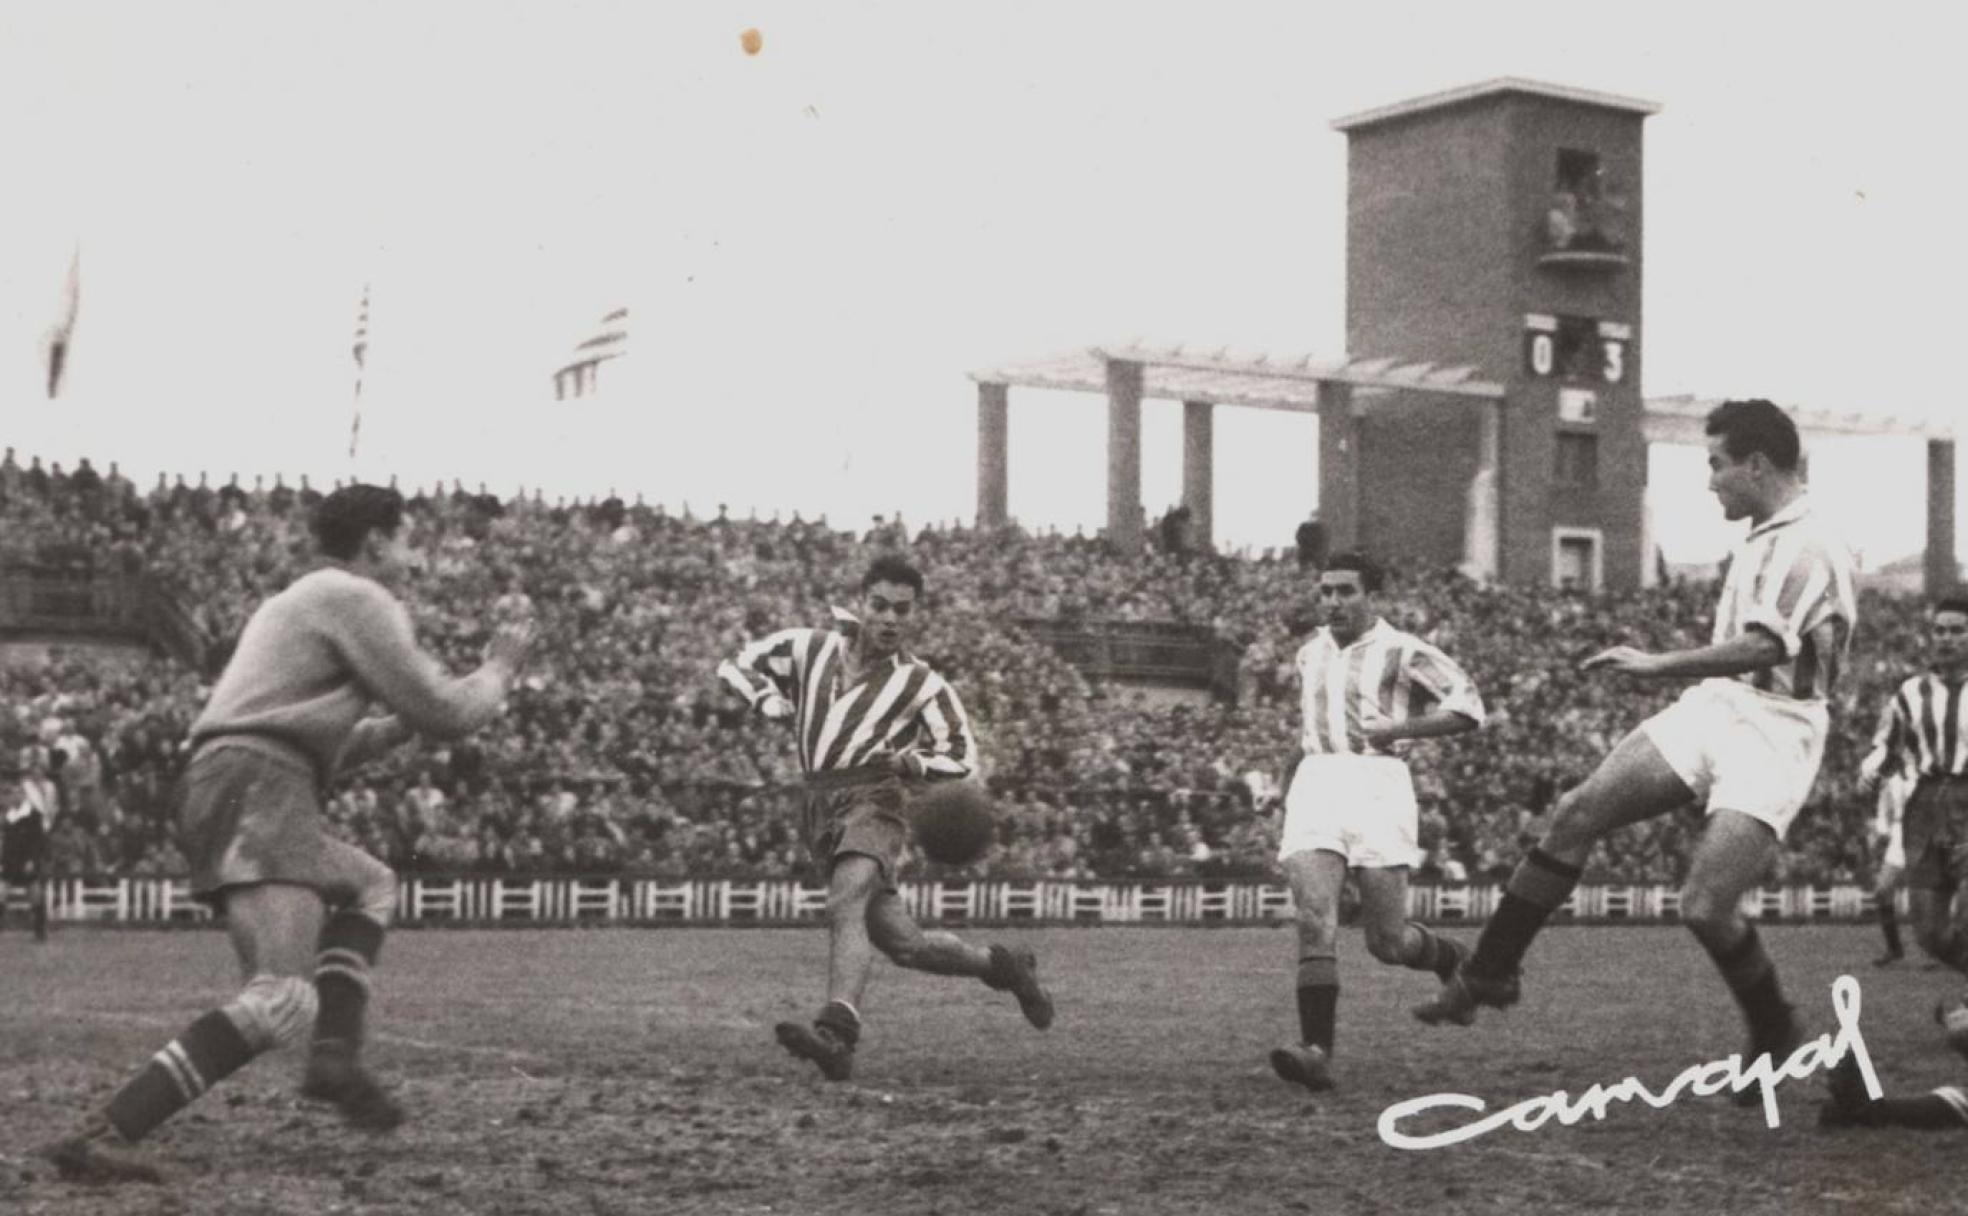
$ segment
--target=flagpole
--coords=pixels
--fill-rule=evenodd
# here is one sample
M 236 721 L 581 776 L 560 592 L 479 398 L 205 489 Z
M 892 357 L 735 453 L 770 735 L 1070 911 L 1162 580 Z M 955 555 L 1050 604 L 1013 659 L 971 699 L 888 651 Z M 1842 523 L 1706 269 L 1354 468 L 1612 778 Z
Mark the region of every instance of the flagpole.
M 359 308 L 352 350 L 355 367 L 349 452 L 352 477 L 359 446 L 361 423 L 361 402 L 367 350 L 370 294 L 370 287 L 365 282 Z
M 59 399 L 64 373 L 69 359 L 79 307 L 79 271 L 80 245 L 79 240 L 74 245 L 64 284 L 57 317 L 50 329 L 46 343 L 46 393 L 49 400 Z

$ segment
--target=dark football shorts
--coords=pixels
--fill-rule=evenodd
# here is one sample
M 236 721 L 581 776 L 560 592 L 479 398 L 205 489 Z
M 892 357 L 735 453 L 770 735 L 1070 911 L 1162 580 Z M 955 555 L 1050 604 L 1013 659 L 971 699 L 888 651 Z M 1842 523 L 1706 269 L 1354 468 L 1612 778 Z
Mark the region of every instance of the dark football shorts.
M 1902 830 L 1907 861 L 1906 882 L 1910 889 L 1952 890 L 1968 875 L 1968 777 L 1923 777 L 1907 801 Z
M 45 825 L 39 813 L 31 813 L 16 821 L 4 825 L 4 832 L 0 832 L 0 879 L 10 884 L 23 885 L 47 877 L 49 842 Z
M 856 770 L 850 773 L 830 773 L 809 777 L 804 813 L 804 835 L 811 858 L 828 879 L 840 858 L 850 855 L 867 856 L 877 862 L 885 890 L 897 891 L 897 874 L 908 847 L 911 833 L 906 811 L 907 797 L 903 781 L 891 773 Z
M 201 747 L 184 774 L 179 822 L 181 847 L 190 865 L 192 895 L 219 906 L 225 889 L 275 882 L 314 888 L 330 906 L 352 901 L 382 863 L 325 833 L 315 770 L 296 753 L 291 758 L 268 747 L 231 744 L 220 738 Z

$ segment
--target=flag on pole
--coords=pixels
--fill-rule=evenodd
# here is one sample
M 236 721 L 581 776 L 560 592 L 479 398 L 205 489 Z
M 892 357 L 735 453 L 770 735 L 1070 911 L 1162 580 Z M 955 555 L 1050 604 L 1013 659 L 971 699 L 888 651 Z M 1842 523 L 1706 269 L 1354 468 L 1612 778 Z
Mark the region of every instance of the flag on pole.
M 590 395 L 598 390 L 598 368 L 604 361 L 625 356 L 628 352 L 628 308 L 620 307 L 605 314 L 593 334 L 575 346 L 571 359 L 555 372 L 553 378 L 557 400 Z
M 64 372 L 68 364 L 79 307 L 79 243 L 73 251 L 56 316 L 49 329 L 46 341 L 47 374 L 46 388 L 48 399 L 59 398 Z
M 353 339 L 352 354 L 355 366 L 355 374 L 353 392 L 353 407 L 349 455 L 352 460 L 357 456 L 361 423 L 361 398 L 368 340 L 369 298 L 369 286 L 365 284 L 360 302 Z

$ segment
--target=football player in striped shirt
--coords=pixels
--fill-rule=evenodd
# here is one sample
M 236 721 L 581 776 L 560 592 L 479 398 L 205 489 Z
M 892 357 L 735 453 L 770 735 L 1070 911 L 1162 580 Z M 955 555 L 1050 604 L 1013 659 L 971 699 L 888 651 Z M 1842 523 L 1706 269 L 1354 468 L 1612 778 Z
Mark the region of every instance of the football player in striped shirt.
M 1870 789 L 1903 774 L 1917 779 L 1901 823 L 1904 871 L 1916 939 L 1934 959 L 1968 973 L 1968 905 L 1951 913 L 1955 892 L 1968 874 L 1968 721 L 1964 721 L 1964 686 L 1968 684 L 1968 598 L 1950 597 L 1937 602 L 1929 614 L 1930 670 L 1907 680 L 1890 701 L 1875 738 L 1875 746 L 1860 766 L 1861 789 Z
M 972 977 L 1015 996 L 1028 1022 L 1043 1030 L 1053 1021 L 1053 1000 L 1038 980 L 1032 951 L 970 945 L 948 931 L 921 929 L 904 908 L 897 889 L 897 871 L 911 839 L 906 807 L 911 790 L 933 782 L 971 779 L 976 769 L 976 745 L 955 688 L 908 649 L 923 611 L 924 581 L 920 572 L 898 555 L 876 558 L 863 577 L 861 616 L 836 613 L 836 629 L 789 628 L 749 644 L 716 673 L 765 717 L 792 720 L 805 784 L 804 835 L 811 857 L 827 878 L 830 946 L 827 999 L 813 1023 L 781 1022 L 774 1031 L 784 1048 L 816 1065 L 830 1081 L 850 1078 L 861 1027 L 861 1004 L 877 950 L 899 966 L 934 974 Z
M 1279 856 L 1296 904 L 1298 961 L 1295 981 L 1301 1040 L 1270 1054 L 1276 1075 L 1314 1091 L 1330 1089 L 1338 993 L 1336 946 L 1339 898 L 1350 869 L 1357 877 L 1367 950 L 1383 964 L 1428 971 L 1447 981 L 1464 952 L 1459 945 L 1406 918 L 1409 872 L 1419 859 L 1417 803 L 1408 767 L 1400 756 L 1408 741 L 1475 730 L 1485 718 L 1478 692 L 1462 670 L 1435 646 L 1391 626 L 1381 616 L 1382 572 L 1366 557 L 1351 552 L 1332 559 L 1318 575 L 1318 592 L 1327 620 L 1294 659 L 1303 697 L 1302 754 L 1289 784 Z
M 1780 1063 L 1804 1037 L 1757 932 L 1739 913 L 1739 900 L 1766 874 L 1816 778 L 1828 730 L 1828 708 L 1857 617 L 1850 556 L 1814 513 L 1800 467 L 1801 443 L 1794 423 L 1777 405 L 1759 399 L 1723 402 L 1706 419 L 1710 487 L 1728 520 L 1748 520 L 1749 532 L 1733 550 L 1707 647 L 1657 654 L 1622 645 L 1587 658 L 1583 669 L 1646 679 L 1699 679 L 1677 701 L 1623 738 L 1585 783 L 1563 794 L 1541 841 L 1517 868 L 1471 955 L 1433 1000 L 1414 1011 L 1423 1022 L 1469 1025 L 1480 1006 L 1503 1008 L 1518 1001 L 1520 960 L 1550 915 L 1567 901 L 1595 844 L 1612 831 L 1699 802 L 1707 815 L 1681 894 L 1680 915 L 1712 958 L 1744 1014 L 1750 1037 L 1749 1059 L 1768 1053 Z

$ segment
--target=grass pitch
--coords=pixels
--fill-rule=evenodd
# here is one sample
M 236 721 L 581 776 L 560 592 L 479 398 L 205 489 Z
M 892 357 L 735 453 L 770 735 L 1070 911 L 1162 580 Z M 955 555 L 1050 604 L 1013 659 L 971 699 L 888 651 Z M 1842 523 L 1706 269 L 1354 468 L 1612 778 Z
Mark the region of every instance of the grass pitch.
M 1265 1053 L 1296 1035 L 1288 929 L 1115 929 L 976 931 L 1036 947 L 1060 1011 L 1049 1033 L 1028 1029 L 1009 995 L 879 965 L 854 1082 L 828 1085 L 772 1042 L 774 1021 L 811 1016 L 821 993 L 826 940 L 819 930 L 414 931 L 392 935 L 380 971 L 372 1061 L 412 1108 L 412 1122 L 391 1138 L 366 1139 L 294 1096 L 298 1055 L 264 1058 L 160 1130 L 147 1150 L 183 1176 L 170 1187 L 87 1188 L 60 1182 L 28 1150 L 71 1125 L 189 1020 L 236 989 L 228 947 L 218 933 L 70 930 L 39 947 L 15 929 L 0 935 L 0 1211 L 31 1213 L 962 1213 L 1647 1212 L 1959 1211 L 1963 1132 L 1817 1131 L 1817 1080 L 1784 1085 L 1780 1129 L 1720 1098 L 1685 1097 L 1666 1110 L 1616 1105 L 1603 1122 L 1499 1133 L 1436 1152 L 1398 1152 L 1379 1141 L 1375 1121 L 1392 1102 L 1448 1091 L 1500 1105 L 1634 1075 L 1658 1089 L 1684 1068 L 1740 1049 L 1739 1019 L 1704 956 L 1684 929 L 1554 928 L 1532 951 L 1523 1006 L 1466 1030 L 1423 1028 L 1405 1012 L 1434 989 L 1429 976 L 1374 965 L 1355 932 L 1342 937 L 1338 1091 L 1314 1098 L 1275 1079 Z M 1766 940 L 1814 1033 L 1833 1029 L 1829 984 L 1849 972 L 1864 986 L 1864 1037 L 1890 1092 L 1968 1081 L 1968 1070 L 1942 1043 L 1930 1011 L 1960 980 L 1910 963 L 1875 972 L 1872 927 L 1765 927 Z

